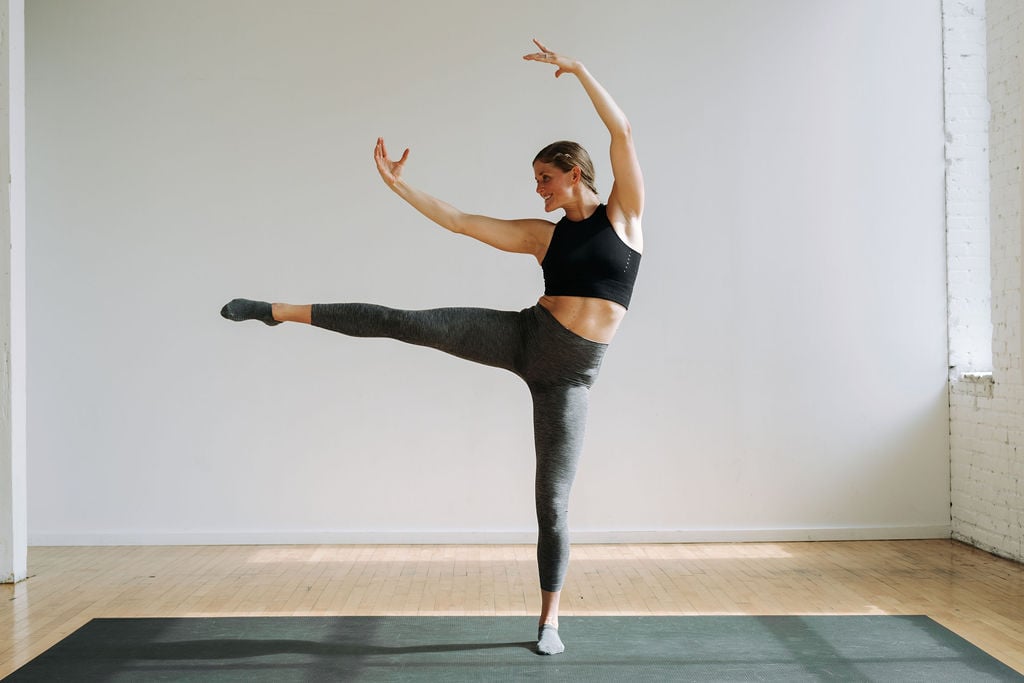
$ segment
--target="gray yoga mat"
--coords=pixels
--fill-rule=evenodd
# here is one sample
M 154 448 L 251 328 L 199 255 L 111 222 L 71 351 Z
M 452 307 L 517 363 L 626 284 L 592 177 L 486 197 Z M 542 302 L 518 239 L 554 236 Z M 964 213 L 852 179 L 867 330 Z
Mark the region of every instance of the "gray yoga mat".
M 1024 677 L 925 616 L 753 616 L 617 617 L 562 617 L 560 631 L 568 651 L 553 658 L 534 654 L 536 620 L 531 617 L 317 617 L 94 619 L 4 680 L 12 681 L 242 681 L 307 682 L 332 681 L 470 681 L 534 680 L 599 682 L 672 681 L 1021 681 Z

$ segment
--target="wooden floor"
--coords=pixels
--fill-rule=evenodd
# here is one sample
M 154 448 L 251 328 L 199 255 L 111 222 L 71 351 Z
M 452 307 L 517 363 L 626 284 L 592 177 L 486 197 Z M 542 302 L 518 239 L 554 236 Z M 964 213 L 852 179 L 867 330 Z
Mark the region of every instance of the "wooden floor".
M 31 548 L 28 581 L 0 587 L 0 677 L 6 675 L 95 617 L 334 615 L 527 615 L 539 612 L 534 551 L 530 546 L 205 546 L 197 547 L 91 547 Z M 921 541 L 575 546 L 562 601 L 562 615 L 608 615 L 925 614 L 1024 674 L 1024 567 L 950 540 Z

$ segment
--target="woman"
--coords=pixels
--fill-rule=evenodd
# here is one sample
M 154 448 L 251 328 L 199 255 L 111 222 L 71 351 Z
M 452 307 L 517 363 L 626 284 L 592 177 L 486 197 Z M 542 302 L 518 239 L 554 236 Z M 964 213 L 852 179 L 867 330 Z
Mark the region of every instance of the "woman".
M 329 304 L 295 305 L 235 299 L 224 307 L 221 315 L 232 320 L 258 319 L 269 325 L 297 321 L 356 337 L 384 337 L 435 348 L 472 361 L 513 371 L 527 383 L 533 399 L 536 458 L 535 494 L 539 531 L 537 554 L 542 596 L 537 652 L 554 655 L 565 650 L 557 632 L 559 599 L 569 555 L 567 504 L 582 445 L 590 386 L 595 382 L 604 352 L 627 311 L 642 252 L 641 219 L 644 201 L 643 181 L 627 118 L 608 93 L 579 62 L 553 52 L 534 40 L 540 50 L 523 58 L 556 66 L 555 77 L 570 73 L 579 80 L 611 136 L 610 156 L 614 182 L 606 203 L 602 203 L 595 186 L 593 166 L 585 150 L 574 142 L 556 142 L 542 150 L 533 161 L 537 193 L 543 198 L 545 212 L 565 211 L 558 224 L 539 219 L 505 220 L 467 214 L 407 184 L 401 174 L 410 154 L 408 148 L 397 162 L 389 158 L 383 139 L 377 139 L 374 156 L 378 171 L 389 188 L 432 221 L 453 232 L 464 234 L 504 251 L 532 254 L 542 266 L 546 290 L 537 305 L 519 312 L 456 308 L 406 312 L 369 304 Z

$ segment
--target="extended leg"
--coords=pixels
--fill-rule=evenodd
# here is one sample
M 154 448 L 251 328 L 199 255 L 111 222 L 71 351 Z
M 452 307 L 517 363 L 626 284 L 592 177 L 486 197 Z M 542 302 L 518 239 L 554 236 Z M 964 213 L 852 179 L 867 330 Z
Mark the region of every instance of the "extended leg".
M 412 344 L 434 348 L 468 360 L 517 372 L 522 355 L 523 331 L 522 313 L 476 308 L 447 308 L 416 311 L 399 310 L 372 304 L 355 303 L 299 305 L 235 299 L 223 307 L 220 315 L 234 321 L 259 320 L 268 325 L 276 325 L 282 322 L 295 322 L 309 324 L 350 336 L 389 338 Z
M 234 299 L 225 305 L 221 311 L 222 317 L 235 321 L 258 320 L 268 325 L 276 325 L 282 321 L 274 318 L 271 304 L 267 302 L 244 299 Z
M 272 306 L 272 315 L 275 321 L 282 322 L 296 322 L 300 323 L 311 324 L 311 305 L 296 305 L 280 303 L 274 303 Z
M 477 308 L 445 308 L 415 311 L 394 309 L 372 304 L 351 303 L 347 304 L 313 304 L 311 313 L 312 325 L 350 336 L 388 338 L 415 345 L 433 348 L 467 360 L 516 372 L 522 355 L 523 333 L 521 313 Z
M 221 316 L 233 321 L 258 320 L 268 325 L 276 325 L 282 322 L 291 322 L 310 323 L 311 305 L 295 305 L 276 303 L 272 304 L 267 302 L 244 299 L 234 299 L 223 307 L 221 312 Z

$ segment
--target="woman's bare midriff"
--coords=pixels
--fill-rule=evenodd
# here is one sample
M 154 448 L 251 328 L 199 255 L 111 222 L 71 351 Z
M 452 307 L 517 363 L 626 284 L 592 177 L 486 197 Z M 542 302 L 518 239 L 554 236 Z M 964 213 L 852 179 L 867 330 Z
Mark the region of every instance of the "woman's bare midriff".
M 538 303 L 542 306 L 566 328 L 576 334 L 591 341 L 605 344 L 610 343 L 626 313 L 626 308 L 619 304 L 608 300 L 588 297 L 564 296 L 551 296 L 545 295 L 540 298 Z

